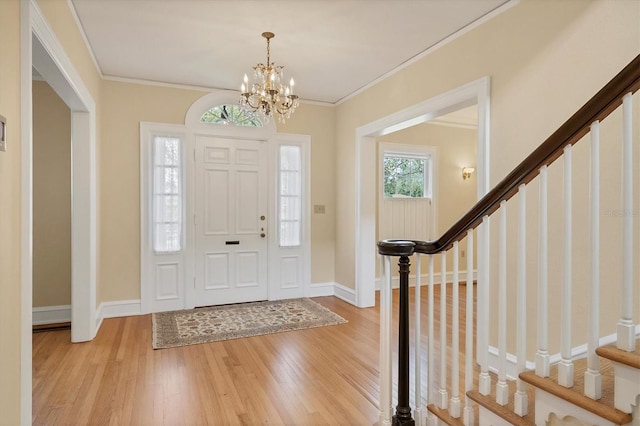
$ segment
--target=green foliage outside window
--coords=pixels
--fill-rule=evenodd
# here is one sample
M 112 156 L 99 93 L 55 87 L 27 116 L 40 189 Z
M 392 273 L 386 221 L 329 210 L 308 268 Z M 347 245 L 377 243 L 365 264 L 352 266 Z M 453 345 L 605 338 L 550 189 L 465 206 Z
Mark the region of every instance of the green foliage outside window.
M 384 197 L 399 197 L 422 198 L 425 196 L 425 164 L 427 160 L 418 158 L 384 156 Z
M 221 124 L 225 125 L 229 124 L 238 126 L 249 127 L 263 127 L 262 123 L 256 115 L 238 105 L 228 104 L 224 104 L 213 107 L 204 113 L 200 119 L 201 122 L 206 123 Z

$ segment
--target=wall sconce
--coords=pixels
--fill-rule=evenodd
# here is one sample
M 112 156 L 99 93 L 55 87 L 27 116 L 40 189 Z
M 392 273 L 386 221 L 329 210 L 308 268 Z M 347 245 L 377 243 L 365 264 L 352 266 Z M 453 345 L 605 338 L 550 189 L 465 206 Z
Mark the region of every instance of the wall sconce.
M 472 173 L 476 172 L 475 171 L 475 168 L 471 167 L 463 167 L 462 170 L 462 176 L 463 180 L 465 180 L 471 177 Z

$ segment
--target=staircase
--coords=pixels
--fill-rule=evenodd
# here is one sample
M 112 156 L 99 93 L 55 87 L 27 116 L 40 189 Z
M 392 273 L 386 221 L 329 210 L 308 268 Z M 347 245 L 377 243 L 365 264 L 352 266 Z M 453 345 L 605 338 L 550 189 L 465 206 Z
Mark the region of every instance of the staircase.
M 638 211 L 634 207 L 634 184 L 640 171 L 633 158 L 640 142 L 632 130 L 640 115 L 632 110 L 640 87 L 640 54 L 436 241 L 388 240 L 377 242 L 384 276 L 380 293 L 380 424 L 435 425 L 640 425 L 640 327 L 634 323 L 640 292 L 638 273 Z M 397 398 L 393 399 L 392 308 L 392 261 L 398 257 L 399 276 L 397 378 Z M 609 187 L 610 172 L 601 180 L 601 149 L 619 152 L 620 186 Z M 578 203 L 582 172 L 573 171 L 581 157 L 588 157 L 588 196 Z M 465 283 L 460 282 L 460 244 L 466 244 L 466 271 L 477 269 L 477 300 L 474 304 L 474 280 L 470 272 Z M 453 266 L 452 282 L 446 283 L 446 273 L 435 283 L 435 265 L 439 259 L 441 271 L 446 271 L 448 258 Z M 409 285 L 412 263 L 415 269 L 415 299 L 413 317 L 409 309 Z M 426 303 L 421 302 L 421 271 L 427 268 Z M 537 223 L 526 223 L 532 209 L 538 213 Z M 439 331 L 435 326 L 434 307 L 439 303 Z M 612 209 L 611 195 L 617 190 L 619 201 Z M 533 238 L 537 247 L 533 254 L 526 238 Z M 440 301 L 435 301 L 434 286 L 440 285 Z M 421 324 L 421 309 L 428 314 L 426 324 Z M 465 288 L 464 307 L 460 302 L 460 289 Z M 413 367 L 410 362 L 411 344 L 415 350 Z M 621 255 L 611 256 L 612 243 Z M 574 262 L 585 270 L 572 271 Z M 608 159 L 604 161 L 608 173 L 612 167 Z M 532 185 L 535 197 L 526 195 Z M 555 204 L 561 192 L 561 209 Z M 611 313 L 619 319 L 610 322 Z

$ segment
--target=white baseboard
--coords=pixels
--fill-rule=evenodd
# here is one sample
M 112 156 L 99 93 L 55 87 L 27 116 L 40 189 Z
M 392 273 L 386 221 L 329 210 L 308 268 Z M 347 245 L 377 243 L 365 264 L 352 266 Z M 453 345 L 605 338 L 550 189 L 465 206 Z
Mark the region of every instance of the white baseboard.
M 36 307 L 32 308 L 32 325 L 40 325 L 60 323 L 67 322 L 71 322 L 71 305 L 58 305 L 54 306 Z
M 462 284 L 466 283 L 467 279 L 467 271 L 459 271 L 459 283 Z M 428 274 L 421 274 L 420 276 L 421 286 L 425 286 L 428 285 Z M 399 276 L 392 277 L 392 288 L 394 289 L 399 288 Z M 438 286 L 441 282 L 441 273 L 434 273 L 434 284 Z M 453 283 L 453 272 L 447 272 L 445 277 L 447 283 Z M 409 286 L 414 287 L 416 282 L 416 278 L 414 274 L 409 277 Z M 382 278 L 378 277 L 375 282 L 375 287 L 376 291 L 379 291 Z M 477 270 L 474 270 L 473 273 L 472 280 L 477 280 Z
M 499 356 L 499 349 L 493 346 L 489 346 L 488 369 L 492 372 L 498 374 Z M 506 357 L 507 367 L 507 376 L 510 381 L 517 377 L 517 356 L 511 353 L 507 353 Z M 573 361 L 587 357 L 587 344 L 583 344 L 572 348 L 571 359 Z M 615 333 L 608 335 L 600 338 L 598 346 L 603 346 L 615 343 L 617 337 Z M 561 353 L 556 353 L 549 356 L 549 362 L 551 365 L 561 361 Z M 528 370 L 535 370 L 535 362 L 527 360 L 525 367 Z M 640 324 L 636 326 L 636 338 L 640 336 Z
M 309 297 L 313 297 L 334 296 L 351 304 L 356 306 L 356 295 L 355 290 L 335 282 L 327 282 L 325 283 L 315 283 L 310 285 Z
M 141 300 L 124 300 L 122 301 L 114 301 L 104 302 L 100 304 L 96 312 L 96 334 L 102 324 L 102 320 L 106 318 L 110 318 L 142 315 L 141 306 Z
M 338 283 L 334 283 L 334 296 L 335 296 L 355 306 L 356 306 L 356 295 L 355 290 L 347 287 Z
M 315 283 L 310 285 L 309 292 L 309 297 L 313 297 L 332 296 L 335 294 L 334 287 L 335 283 L 331 282 L 325 283 Z
M 100 308 L 101 313 L 103 318 L 109 318 L 141 315 L 141 300 L 124 300 L 120 301 L 105 302 L 101 303 Z

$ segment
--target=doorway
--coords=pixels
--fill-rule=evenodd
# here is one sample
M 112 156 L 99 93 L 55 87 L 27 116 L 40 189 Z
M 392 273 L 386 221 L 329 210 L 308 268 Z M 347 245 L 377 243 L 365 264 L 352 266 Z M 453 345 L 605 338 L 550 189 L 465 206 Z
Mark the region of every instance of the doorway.
M 71 111 L 68 107 L 34 69 L 33 83 L 32 87 L 33 93 L 33 327 L 42 330 L 67 327 L 71 320 Z
M 477 187 L 478 199 L 488 192 L 489 180 L 489 105 L 490 81 L 489 77 L 485 77 L 360 127 L 356 128 L 355 149 L 356 154 L 355 175 L 356 183 L 355 268 L 356 305 L 360 307 L 374 306 L 375 302 L 376 240 L 376 168 L 371 166 L 376 163 L 376 137 L 383 136 L 433 119 L 463 108 L 476 104 L 478 121 L 477 164 Z
M 96 144 L 96 111 L 95 102 L 66 53 L 51 30 L 36 1 L 20 1 L 21 55 L 21 170 L 21 208 L 22 214 L 21 243 L 21 281 L 22 292 L 21 309 L 22 313 L 21 324 L 21 423 L 31 423 L 32 397 L 32 346 L 33 264 L 32 260 L 33 236 L 32 216 L 33 212 L 33 167 L 32 68 L 36 70 L 71 110 L 71 191 L 72 195 L 71 210 L 71 341 L 76 342 L 92 340 L 96 332 L 96 164 L 95 156 Z

